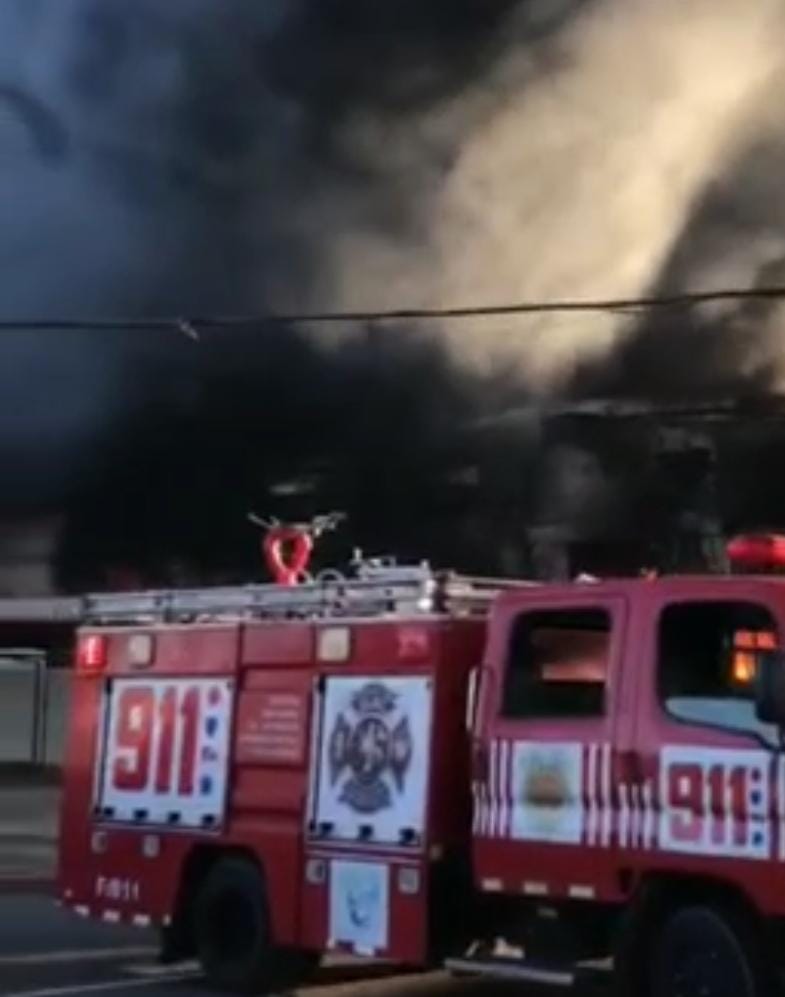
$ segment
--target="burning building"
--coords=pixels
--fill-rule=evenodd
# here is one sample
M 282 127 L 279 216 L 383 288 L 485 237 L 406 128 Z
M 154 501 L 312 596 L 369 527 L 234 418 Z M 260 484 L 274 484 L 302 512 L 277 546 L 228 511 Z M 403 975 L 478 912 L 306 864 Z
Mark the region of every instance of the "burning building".
M 782 84 L 785 13 L 777 0 L 407 0 L 371 4 L 364 0 L 171 0 L 65 0 L 57 4 L 7 0 L 0 13 L 0 136 L 3 141 L 3 314 L 17 318 L 243 314 L 674 294 L 729 285 L 751 290 L 781 282 L 785 257 Z M 54 559 L 60 587 L 241 579 L 259 571 L 248 509 L 288 516 L 343 507 L 352 525 L 324 548 L 328 560 L 355 544 L 475 570 L 546 573 L 717 563 L 717 539 L 726 529 L 781 522 L 784 496 L 776 475 L 784 442 L 778 415 L 762 417 L 758 402 L 782 389 L 781 304 L 771 298 L 708 304 L 693 309 L 506 316 L 438 323 L 251 325 L 204 332 L 199 342 L 165 331 L 7 330 L 0 341 L 0 507 L 64 516 Z M 740 414 L 736 398 L 755 403 Z

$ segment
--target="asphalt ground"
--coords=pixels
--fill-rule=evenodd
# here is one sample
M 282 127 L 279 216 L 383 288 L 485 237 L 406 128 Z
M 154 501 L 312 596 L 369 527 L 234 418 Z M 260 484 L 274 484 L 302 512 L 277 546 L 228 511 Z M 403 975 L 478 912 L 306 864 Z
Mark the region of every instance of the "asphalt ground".
M 162 967 L 157 962 L 156 936 L 142 931 L 82 920 L 55 906 L 49 897 L 26 894 L 0 896 L 0 997 L 76 997 L 105 994 L 109 997 L 207 997 L 210 992 L 194 965 Z M 499 985 L 480 980 L 456 980 L 443 973 L 403 974 L 394 968 L 343 964 L 326 965 L 312 984 L 298 992 L 303 997 L 545 997 L 546 992 L 518 985 Z
M 56 786 L 29 781 L 11 780 L 0 770 L 0 895 L 24 883 L 44 885 L 52 881 L 55 868 L 59 797 L 59 790 Z
M 39 784 L 22 777 L 16 780 L 0 779 L 0 997 L 78 997 L 82 994 L 113 997 L 205 997 L 210 993 L 196 966 L 161 967 L 157 961 L 157 937 L 144 931 L 83 920 L 55 905 L 52 899 L 59 793 L 57 786 L 43 779 Z M 310 985 L 299 992 L 304 997 L 511 997 L 544 997 L 545 993 L 559 993 L 518 985 L 500 985 L 481 980 L 457 980 L 444 973 L 408 974 L 386 967 L 327 963 Z

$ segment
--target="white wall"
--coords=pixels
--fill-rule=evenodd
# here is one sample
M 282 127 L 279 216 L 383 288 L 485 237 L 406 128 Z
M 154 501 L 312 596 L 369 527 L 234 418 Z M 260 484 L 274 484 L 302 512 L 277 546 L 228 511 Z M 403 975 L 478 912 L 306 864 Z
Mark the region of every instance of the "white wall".
M 48 674 L 48 705 L 46 729 L 46 763 L 54 765 L 60 765 L 64 758 L 70 688 L 70 683 L 74 673 L 69 669 L 60 668 L 50 670 Z
M 11 667 L 0 665 L 0 762 L 30 761 L 33 716 L 32 701 L 32 692 L 33 688 L 32 675 L 29 671 L 23 671 L 15 666 Z
M 32 668 L 0 665 L 0 764 L 11 762 L 28 762 L 32 760 L 32 740 L 34 716 L 34 677 Z M 48 701 L 45 719 L 46 741 L 45 761 L 49 764 L 60 765 L 63 756 L 67 713 L 70 672 L 64 669 L 53 669 L 48 672 Z

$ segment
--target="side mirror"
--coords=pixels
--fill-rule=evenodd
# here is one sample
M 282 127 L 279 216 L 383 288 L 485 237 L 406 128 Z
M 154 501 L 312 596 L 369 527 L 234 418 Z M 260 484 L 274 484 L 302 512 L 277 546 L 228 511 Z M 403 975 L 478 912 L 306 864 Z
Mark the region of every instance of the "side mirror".
M 756 681 L 756 717 L 763 722 L 785 728 L 785 654 L 781 651 L 767 651 L 759 654 Z

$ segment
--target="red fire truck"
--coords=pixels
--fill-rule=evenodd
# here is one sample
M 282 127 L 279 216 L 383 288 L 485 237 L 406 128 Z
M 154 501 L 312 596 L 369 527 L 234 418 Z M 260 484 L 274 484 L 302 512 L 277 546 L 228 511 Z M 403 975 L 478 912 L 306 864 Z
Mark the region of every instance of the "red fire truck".
M 85 600 L 88 621 L 79 632 L 63 804 L 59 891 L 62 902 L 83 916 L 161 928 L 166 958 L 198 956 L 210 981 L 230 991 L 269 992 L 303 980 L 324 954 L 341 953 L 564 987 L 605 965 L 626 997 L 763 997 L 773 992 L 785 905 L 785 662 L 779 651 L 785 631 L 785 585 L 777 578 L 739 576 L 509 584 L 436 574 L 428 568 L 361 564 L 352 577 L 331 576 L 305 584 L 99 596 Z

